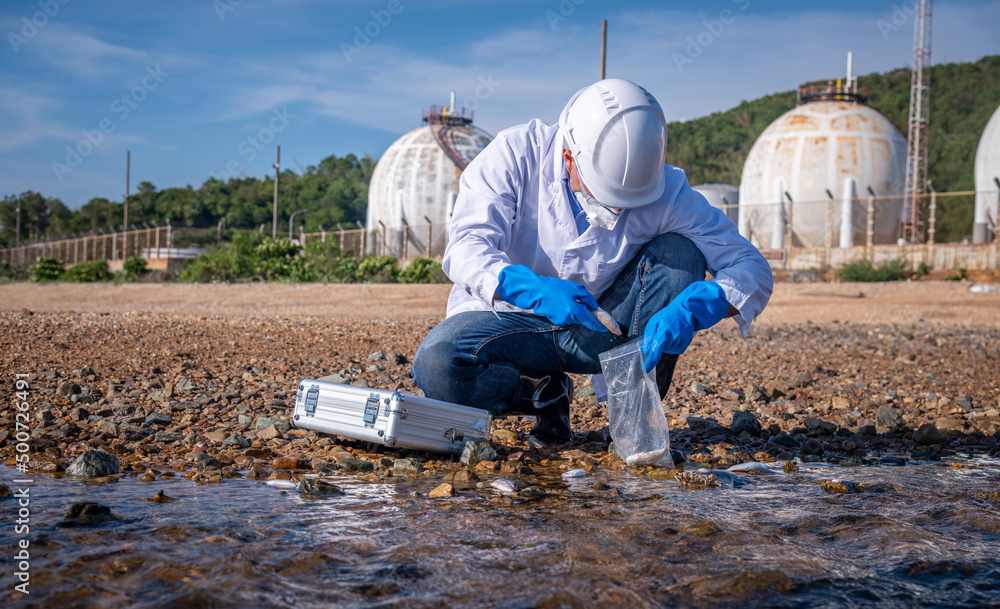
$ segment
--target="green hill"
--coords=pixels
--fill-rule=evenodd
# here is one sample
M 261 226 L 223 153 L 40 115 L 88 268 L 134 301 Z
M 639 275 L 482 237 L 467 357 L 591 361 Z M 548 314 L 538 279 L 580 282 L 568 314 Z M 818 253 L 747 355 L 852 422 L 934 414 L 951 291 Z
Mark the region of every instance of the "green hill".
M 936 65 L 932 67 L 931 88 L 929 176 L 939 193 L 974 189 L 973 163 L 978 142 L 986 123 L 1000 101 L 1000 56 L 990 56 L 973 63 Z M 774 119 L 795 106 L 794 90 L 743 102 L 733 109 L 694 120 L 669 124 L 667 162 L 686 169 L 691 184 L 718 182 L 738 185 L 746 156 L 756 138 Z M 168 217 L 175 226 L 213 226 L 224 217 L 227 229 L 253 229 L 272 220 L 273 178 L 242 177 L 222 181 L 212 176 L 199 187 L 160 188 L 143 181 L 130 201 L 130 219 L 161 222 Z M 309 231 L 364 220 L 369 181 L 374 167 L 373 159 L 348 155 L 342 158 L 330 157 L 298 174 L 287 170 L 282 173 L 279 227 L 285 227 L 291 210 L 309 210 L 302 218 Z M 21 194 L 21 241 L 26 241 L 37 235 L 56 237 L 74 232 L 108 227 L 112 221 L 121 222 L 123 204 L 96 197 L 76 211 L 70 210 L 58 199 L 30 191 Z M 905 134 L 909 101 L 910 69 L 898 69 L 888 73 L 859 77 L 860 85 L 869 87 L 869 104 L 887 115 Z M 938 241 L 958 240 L 971 232 L 974 203 L 971 196 L 940 200 L 937 230 Z M 14 197 L 8 195 L 0 204 L 0 247 L 14 243 Z
M 974 190 L 974 159 L 980 137 L 990 117 L 1000 103 L 1000 56 L 987 56 L 974 63 L 932 65 L 928 172 L 937 192 Z M 795 106 L 795 94 L 793 90 L 742 103 L 733 109 L 685 122 L 669 123 L 667 162 L 685 169 L 692 184 L 717 182 L 738 185 L 746 156 L 755 140 L 772 121 Z M 906 134 L 909 108 L 910 70 L 907 68 L 859 77 L 859 84 L 869 88 L 869 105 L 885 114 Z M 938 214 L 938 241 L 958 240 L 971 232 L 974 202 L 970 196 L 951 200 L 941 199 Z

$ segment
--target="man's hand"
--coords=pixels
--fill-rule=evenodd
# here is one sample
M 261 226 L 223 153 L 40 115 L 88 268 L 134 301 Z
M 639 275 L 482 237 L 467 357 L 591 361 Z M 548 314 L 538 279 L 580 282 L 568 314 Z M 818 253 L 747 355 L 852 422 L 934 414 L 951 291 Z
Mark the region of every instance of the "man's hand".
M 711 327 L 723 319 L 729 312 L 730 306 L 720 285 L 713 281 L 699 281 L 693 283 L 683 291 L 665 308 L 654 314 L 646 326 L 640 349 L 646 354 L 644 369 L 647 373 L 654 368 L 664 353 L 680 355 L 689 345 L 696 331 Z
M 500 273 L 497 294 L 501 299 L 522 309 L 531 310 L 546 317 L 555 324 L 560 325 L 581 324 L 593 330 L 604 332 L 609 331 L 606 327 L 599 323 L 592 312 L 598 308 L 598 304 L 591 294 L 581 285 L 562 279 L 539 276 L 523 265 L 512 265 L 504 268 Z

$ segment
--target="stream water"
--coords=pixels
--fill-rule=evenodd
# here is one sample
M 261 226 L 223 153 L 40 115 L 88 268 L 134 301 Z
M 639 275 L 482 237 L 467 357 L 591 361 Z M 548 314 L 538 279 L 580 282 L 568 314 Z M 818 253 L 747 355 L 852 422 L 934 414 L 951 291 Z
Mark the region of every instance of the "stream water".
M 0 538 L 5 567 L 2 603 L 6 608 L 35 607 L 407 607 L 973 607 L 1000 605 L 1000 461 L 983 460 L 861 469 L 803 463 L 799 472 L 739 476 L 735 485 L 694 490 L 624 470 L 563 480 L 555 470 L 532 479 L 547 492 L 531 502 L 487 488 L 469 488 L 450 499 L 429 499 L 426 495 L 441 479 L 374 484 L 347 477 L 326 477 L 344 489 L 343 496 L 315 497 L 244 479 L 229 479 L 220 484 L 196 484 L 182 479 L 147 483 L 128 476 L 113 484 L 34 476 L 31 487 L 30 596 L 14 592 L 11 564 L 19 535 L 14 536 L 15 498 L 0 499 L 4 525 Z M 108 506 L 116 519 L 91 526 L 58 527 L 71 504 L 84 500 Z M 865 492 L 831 493 L 820 486 L 831 478 L 851 481 Z M 0 478 L 15 492 L 16 471 L 0 467 Z M 175 502 L 147 502 L 161 489 Z

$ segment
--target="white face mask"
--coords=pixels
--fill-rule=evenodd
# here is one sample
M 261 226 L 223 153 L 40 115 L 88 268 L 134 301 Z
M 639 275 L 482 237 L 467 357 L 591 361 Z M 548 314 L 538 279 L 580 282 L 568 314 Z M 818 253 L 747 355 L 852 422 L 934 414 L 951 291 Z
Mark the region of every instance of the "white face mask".
M 601 204 L 593 197 L 582 192 L 575 192 L 574 195 L 584 211 L 588 222 L 592 226 L 608 230 L 612 230 L 615 226 L 620 216 L 620 211 L 615 211 Z

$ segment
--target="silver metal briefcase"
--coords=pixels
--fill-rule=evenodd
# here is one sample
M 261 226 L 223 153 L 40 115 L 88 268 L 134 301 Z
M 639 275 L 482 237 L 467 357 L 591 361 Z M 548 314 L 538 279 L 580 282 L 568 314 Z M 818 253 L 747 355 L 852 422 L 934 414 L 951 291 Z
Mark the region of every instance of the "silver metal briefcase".
M 407 394 L 401 392 L 341 384 L 304 378 L 298 385 L 292 423 L 297 427 L 400 448 L 407 448 L 432 452 L 460 454 L 468 440 L 488 440 L 492 419 L 490 413 L 485 410 Z

